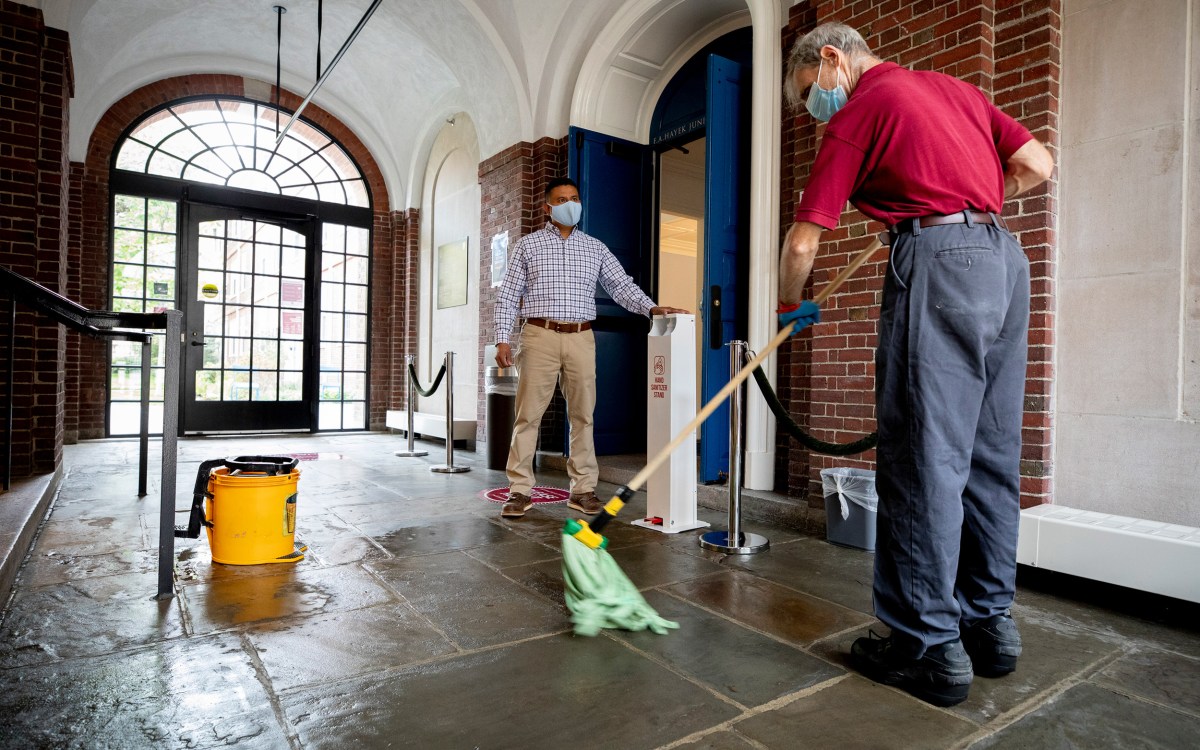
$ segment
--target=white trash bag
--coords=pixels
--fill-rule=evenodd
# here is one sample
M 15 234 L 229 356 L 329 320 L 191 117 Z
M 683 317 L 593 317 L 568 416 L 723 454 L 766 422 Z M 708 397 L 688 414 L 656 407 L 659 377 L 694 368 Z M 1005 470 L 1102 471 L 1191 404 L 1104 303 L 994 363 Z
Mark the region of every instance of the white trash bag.
M 877 512 L 878 498 L 875 483 L 875 471 L 845 467 L 821 469 L 821 474 L 824 494 L 826 498 L 836 495 L 840 504 L 841 517 L 845 521 L 849 516 L 849 501 L 871 512 Z

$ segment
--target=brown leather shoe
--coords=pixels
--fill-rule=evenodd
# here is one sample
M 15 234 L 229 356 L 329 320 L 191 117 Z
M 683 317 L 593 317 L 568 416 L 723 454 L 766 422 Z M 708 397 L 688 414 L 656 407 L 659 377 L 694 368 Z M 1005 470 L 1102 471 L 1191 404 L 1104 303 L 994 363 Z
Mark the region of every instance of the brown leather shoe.
M 501 513 L 502 517 L 522 517 L 531 508 L 532 504 L 530 496 L 520 493 L 510 492 L 509 499 L 503 506 Z
M 594 515 L 600 512 L 603 506 L 601 502 L 596 496 L 594 492 L 586 492 L 588 493 L 571 494 L 568 504 L 569 508 L 577 510 L 588 515 Z

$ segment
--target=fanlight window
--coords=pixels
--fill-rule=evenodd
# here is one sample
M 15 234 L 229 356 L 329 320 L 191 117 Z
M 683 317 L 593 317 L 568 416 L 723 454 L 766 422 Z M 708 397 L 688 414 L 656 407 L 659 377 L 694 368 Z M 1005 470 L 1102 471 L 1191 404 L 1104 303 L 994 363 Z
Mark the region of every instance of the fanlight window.
M 144 119 L 125 139 L 116 157 L 116 169 L 354 206 L 369 207 L 368 193 L 360 172 L 345 151 L 325 134 L 301 120 L 295 121 L 276 150 L 277 133 L 289 116 L 269 105 L 242 100 L 215 98 L 173 104 Z

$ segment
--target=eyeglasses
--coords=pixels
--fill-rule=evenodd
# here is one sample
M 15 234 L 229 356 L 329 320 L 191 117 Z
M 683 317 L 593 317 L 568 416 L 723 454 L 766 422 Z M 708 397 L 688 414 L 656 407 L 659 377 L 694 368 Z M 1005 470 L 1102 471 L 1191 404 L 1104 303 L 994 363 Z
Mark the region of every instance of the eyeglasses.
M 567 202 L 574 202 L 578 203 L 582 201 L 577 194 L 572 196 L 561 196 L 557 198 L 552 198 L 547 200 L 548 205 L 561 205 Z

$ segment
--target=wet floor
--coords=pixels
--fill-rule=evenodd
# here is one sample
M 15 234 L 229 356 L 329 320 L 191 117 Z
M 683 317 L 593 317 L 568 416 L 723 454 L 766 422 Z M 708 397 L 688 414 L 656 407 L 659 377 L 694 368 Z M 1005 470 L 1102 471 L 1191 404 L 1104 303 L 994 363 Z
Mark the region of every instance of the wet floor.
M 468 474 L 430 473 L 446 456 L 438 444 L 423 458 L 396 458 L 405 441 L 385 434 L 182 440 L 177 509 L 185 512 L 199 461 L 229 455 L 275 453 L 309 454 L 302 462 L 296 534 L 310 549 L 299 564 L 232 566 L 213 563 L 207 540 L 177 540 L 176 598 L 156 602 L 157 477 L 147 498 L 136 498 L 137 445 L 133 442 L 91 442 L 66 448 L 66 476 L 0 621 L 0 748 L 618 748 L 1042 748 L 1193 748 L 1200 733 L 1200 630 L 1192 625 L 1163 625 L 1087 600 L 1023 586 L 1014 612 L 1027 645 L 1017 673 L 999 680 L 976 679 L 966 703 L 942 710 L 859 677 L 846 664 L 848 644 L 871 629 L 871 555 L 748 518 L 746 528 L 771 539 L 767 553 L 731 557 L 700 549 L 694 532 L 668 536 L 629 525 L 645 507 L 641 494 L 610 528 L 611 554 L 658 611 L 681 626 L 669 635 L 608 631 L 593 639 L 573 636 L 562 596 L 560 538 L 566 505 L 537 505 L 524 519 L 504 520 L 480 492 L 504 484 L 503 473 L 485 469 L 482 455 L 457 453 Z M 549 472 L 540 477 L 546 485 L 565 486 L 565 475 Z M 725 514 L 701 510 L 702 518 L 723 529 Z

